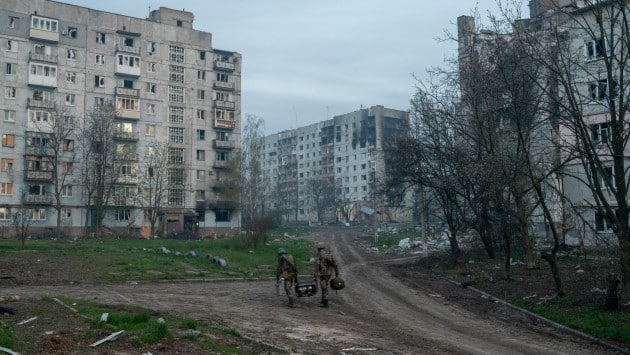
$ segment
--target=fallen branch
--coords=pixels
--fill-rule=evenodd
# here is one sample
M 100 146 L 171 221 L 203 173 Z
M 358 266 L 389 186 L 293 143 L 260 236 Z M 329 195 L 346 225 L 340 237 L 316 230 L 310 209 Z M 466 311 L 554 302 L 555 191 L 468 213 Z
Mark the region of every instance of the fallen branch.
M 124 332 L 124 330 L 123 330 L 113 333 L 107 337 L 100 340 L 90 345 L 91 347 L 95 347 L 105 342 L 112 341 L 116 339 L 116 337 Z
M 22 325 L 28 323 L 37 319 L 39 317 L 33 317 L 31 318 L 30 318 L 21 322 L 17 323 L 18 325 Z
M 2 351 L 8 354 L 13 355 L 18 355 L 20 354 L 8 348 L 2 347 L 0 345 L 0 351 Z
M 16 295 L 12 296 L 0 296 L 0 302 L 9 302 L 18 301 L 20 300 L 20 296 Z

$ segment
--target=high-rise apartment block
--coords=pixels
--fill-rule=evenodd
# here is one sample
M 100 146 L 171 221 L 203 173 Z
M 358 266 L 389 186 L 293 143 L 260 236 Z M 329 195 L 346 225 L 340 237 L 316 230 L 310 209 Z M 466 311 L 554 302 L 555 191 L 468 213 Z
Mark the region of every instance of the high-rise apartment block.
M 269 179 L 270 198 L 266 208 L 281 210 L 285 220 L 303 222 L 351 222 L 371 219 L 374 212 L 384 221 L 408 221 L 411 217 L 411 206 L 394 206 L 389 204 L 386 195 L 376 193 L 376 186 L 385 179 L 386 141 L 402 133 L 407 124 L 409 116 L 408 112 L 377 106 L 372 106 L 306 126 L 266 136 L 261 153 L 262 174 Z
M 149 13 L 146 20 L 47 0 L 3 0 L 0 4 L 0 64 L 3 68 L 0 101 L 0 129 L 2 133 L 0 181 L 0 224 L 9 225 L 15 210 L 28 208 L 32 228 L 57 226 L 57 209 L 53 208 L 53 175 L 62 172 L 50 170 L 52 156 L 47 148 L 50 132 L 38 131 L 38 123 L 51 121 L 61 112 L 71 114 L 83 122 L 93 108 L 107 102 L 115 103 L 116 151 L 129 153 L 117 155 L 116 172 L 127 179 L 118 179 L 117 194 L 110 199 L 103 225 L 112 229 L 131 228 L 146 235 L 149 224 L 142 208 L 135 206 L 119 191 L 128 191 L 130 195 L 138 193 L 137 183 L 146 177 L 147 172 L 140 169 L 148 144 L 165 143 L 170 150 L 167 193 L 160 210 L 159 234 L 164 235 L 191 230 L 201 234 L 222 233 L 241 224 L 239 213 L 218 202 L 227 163 L 240 145 L 240 93 L 241 55 L 236 52 L 212 48 L 212 33 L 193 29 L 193 13 L 161 7 Z M 61 160 L 66 152 L 76 151 L 72 160 L 62 161 L 63 173 L 71 171 L 62 188 L 60 213 L 62 225 L 74 233 L 93 223 L 87 195 L 78 168 L 82 158 L 77 143 L 80 137 L 72 137 L 64 142 Z

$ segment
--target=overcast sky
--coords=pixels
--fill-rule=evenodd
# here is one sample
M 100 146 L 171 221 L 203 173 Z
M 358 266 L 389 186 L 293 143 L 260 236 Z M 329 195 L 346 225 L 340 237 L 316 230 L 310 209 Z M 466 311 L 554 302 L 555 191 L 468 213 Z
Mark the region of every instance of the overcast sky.
M 457 45 L 451 41 L 441 42 L 437 39 L 445 37 L 445 31 L 456 33 L 456 18 L 461 15 L 471 15 L 476 5 L 482 17 L 487 17 L 488 12 L 499 14 L 496 0 L 321 0 L 314 1 L 281 0 L 57 0 L 59 1 L 139 18 L 147 18 L 149 7 L 153 10 L 162 6 L 192 12 L 195 17 L 193 28 L 213 33 L 213 47 L 242 53 L 242 117 L 251 114 L 265 119 L 266 135 L 295 128 L 375 105 L 407 111 L 414 89 L 413 73 L 421 79 L 429 67 L 444 66 L 444 59 L 454 57 Z

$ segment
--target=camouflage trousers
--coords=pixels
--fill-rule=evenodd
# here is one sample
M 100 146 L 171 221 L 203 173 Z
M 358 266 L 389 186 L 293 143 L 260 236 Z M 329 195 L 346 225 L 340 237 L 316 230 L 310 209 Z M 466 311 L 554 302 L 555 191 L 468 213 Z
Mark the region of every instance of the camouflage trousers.
M 289 305 L 294 305 L 296 300 L 296 298 L 294 288 L 295 282 L 297 278 L 297 274 L 293 273 L 289 273 L 285 279 L 284 277 L 284 289 L 289 301 Z
M 328 300 L 329 290 L 329 281 L 331 277 L 331 275 L 321 275 L 319 276 L 320 286 L 321 290 L 322 300 Z

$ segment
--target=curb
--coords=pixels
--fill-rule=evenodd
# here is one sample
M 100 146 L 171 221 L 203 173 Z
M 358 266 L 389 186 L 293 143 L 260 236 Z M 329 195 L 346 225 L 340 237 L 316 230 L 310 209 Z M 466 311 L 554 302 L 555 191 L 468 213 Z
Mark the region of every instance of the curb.
M 630 355 L 630 350 L 626 348 L 622 348 L 616 345 L 609 343 L 589 334 L 580 331 L 555 322 L 534 313 L 491 295 L 485 292 L 471 286 L 467 286 L 466 288 L 471 290 L 493 301 L 518 311 L 539 322 L 543 323 L 560 331 L 574 335 L 602 346 L 618 352 L 622 354 Z M 460 287 L 462 287 L 461 283 L 456 282 L 450 279 L 445 278 L 450 282 Z

